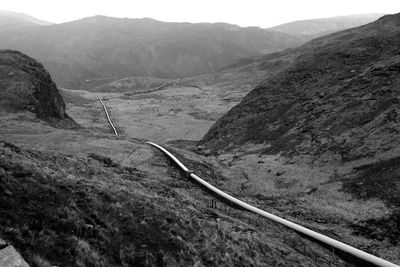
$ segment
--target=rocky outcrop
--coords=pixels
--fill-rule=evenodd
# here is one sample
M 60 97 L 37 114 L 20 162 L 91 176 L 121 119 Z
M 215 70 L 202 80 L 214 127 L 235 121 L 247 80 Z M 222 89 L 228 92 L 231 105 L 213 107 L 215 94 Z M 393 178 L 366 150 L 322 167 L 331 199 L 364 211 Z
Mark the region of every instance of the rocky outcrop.
M 0 101 L 4 109 L 12 110 L 25 109 L 30 111 L 36 113 L 39 118 L 53 120 L 65 120 L 72 121 L 65 111 L 65 104 L 62 97 L 55 84 L 52 80 L 49 74 L 43 66 L 35 60 L 17 51 L 7 50 L 0 50 Z

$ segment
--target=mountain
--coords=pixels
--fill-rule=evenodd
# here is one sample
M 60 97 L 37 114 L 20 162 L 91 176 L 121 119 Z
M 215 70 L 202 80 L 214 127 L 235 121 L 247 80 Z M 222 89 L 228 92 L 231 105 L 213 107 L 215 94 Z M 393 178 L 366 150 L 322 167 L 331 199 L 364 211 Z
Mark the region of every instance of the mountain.
M 72 123 L 72 119 L 65 113 L 65 104 L 62 97 L 55 84 L 52 80 L 49 74 L 42 65 L 33 59 L 17 51 L 7 50 L 0 50 L 0 95 L 1 111 L 23 110 L 24 109 L 36 113 L 39 118 L 50 120 L 57 120 L 66 121 Z
M 8 11 L 0 10 L 0 16 L 2 17 L 6 17 L 18 19 L 25 22 L 40 25 L 50 25 L 54 23 L 52 23 L 47 21 L 41 20 L 24 13 Z
M 101 16 L 95 16 L 67 23 L 17 30 L 6 33 L 0 33 L 1 48 L 15 49 L 23 52 L 41 61 L 50 71 L 52 76 L 60 86 L 71 87 L 71 82 L 107 78 L 117 79 L 133 76 L 148 76 L 162 78 L 171 78 L 184 77 L 213 72 L 224 66 L 236 58 L 278 51 L 283 49 L 300 45 L 304 42 L 302 38 L 279 32 L 253 27 L 242 28 L 238 26 L 222 23 L 168 23 L 146 18 L 142 19 L 124 19 Z
M 51 23 L 37 19 L 29 15 L 23 13 L 19 13 L 10 11 L 6 11 L 0 10 L 0 33 L 6 31 L 11 32 L 16 30 L 20 30 L 22 28 L 44 25 L 50 25 Z
M 266 29 L 255 27 L 242 27 L 224 23 L 168 23 L 147 18 L 139 19 L 117 18 L 101 16 L 90 17 L 66 23 L 51 25 L 24 14 L 7 12 L 0 12 L 0 48 L 19 50 L 41 61 L 50 72 L 54 80 L 62 87 L 87 89 L 112 81 L 131 76 L 147 76 L 159 78 L 180 78 L 215 72 L 228 65 L 235 59 L 280 51 L 289 48 L 298 46 L 318 35 L 367 23 L 377 18 L 380 14 L 360 15 L 295 22 Z
M 351 28 L 360 26 L 374 21 L 383 16 L 385 14 L 358 14 L 356 15 L 342 16 L 326 18 L 313 19 L 290 22 L 269 28 L 270 30 L 274 30 L 294 35 L 303 35 L 307 36 L 314 37 L 320 36 L 339 31 Z
M 271 78 L 265 80 L 245 97 L 242 102 L 217 121 L 203 139 L 203 144 L 215 151 L 229 150 L 248 144 L 259 144 L 265 153 L 304 154 L 320 157 L 324 155 L 331 159 L 346 161 L 357 159 L 394 149 L 400 144 L 398 102 L 399 104 L 400 40 L 400 14 L 385 16 L 373 23 L 312 40 L 312 41 L 293 51 L 296 57 L 290 66 Z

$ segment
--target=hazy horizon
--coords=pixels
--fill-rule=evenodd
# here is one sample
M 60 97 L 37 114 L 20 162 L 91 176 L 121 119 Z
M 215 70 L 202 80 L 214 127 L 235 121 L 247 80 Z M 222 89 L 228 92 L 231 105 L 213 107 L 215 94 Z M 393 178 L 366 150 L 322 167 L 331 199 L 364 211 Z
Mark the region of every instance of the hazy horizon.
M 35 1 L 19 0 L 1 4 L 1 10 L 24 13 L 39 19 L 54 23 L 61 23 L 98 15 L 123 18 L 148 18 L 168 22 L 187 22 L 198 23 L 202 22 L 211 23 L 220 22 L 234 24 L 244 27 L 249 26 L 255 26 L 266 28 L 294 21 L 312 19 L 372 13 L 389 14 L 400 12 L 400 1 L 384 0 L 378 2 L 352 1 L 346 1 L 342 0 L 325 2 L 313 0 L 297 1 L 283 0 L 278 2 L 254 0 L 242 1 L 230 1 L 222 0 L 214 2 L 210 0 L 198 1 L 186 1 L 176 0 L 168 1 L 150 0 L 145 2 L 121 0 L 107 1 L 79 1 L 75 0 L 65 1 L 57 1 L 41 0 Z

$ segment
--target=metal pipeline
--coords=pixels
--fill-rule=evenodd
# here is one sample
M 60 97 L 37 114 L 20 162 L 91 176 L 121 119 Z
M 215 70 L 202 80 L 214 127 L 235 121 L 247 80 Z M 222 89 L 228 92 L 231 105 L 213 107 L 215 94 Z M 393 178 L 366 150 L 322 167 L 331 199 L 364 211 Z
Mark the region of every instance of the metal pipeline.
M 151 142 L 146 142 L 149 144 L 159 149 L 172 159 L 183 171 L 189 173 L 191 178 L 195 179 L 195 180 L 215 193 L 231 202 L 236 204 L 250 211 L 272 220 L 287 227 L 321 242 L 341 251 L 342 251 L 351 255 L 366 262 L 373 264 L 377 266 L 388 267 L 400 267 L 397 265 L 392 263 L 373 255 L 331 238 L 323 235 L 314 231 L 292 222 L 282 218 L 250 205 L 220 190 L 202 179 L 193 173 L 184 165 L 172 154 L 162 147 L 156 144 Z
M 106 107 L 102 100 L 102 99 L 99 98 L 99 100 L 103 107 L 109 123 L 113 130 L 115 135 L 118 136 L 118 133 L 112 122 Z

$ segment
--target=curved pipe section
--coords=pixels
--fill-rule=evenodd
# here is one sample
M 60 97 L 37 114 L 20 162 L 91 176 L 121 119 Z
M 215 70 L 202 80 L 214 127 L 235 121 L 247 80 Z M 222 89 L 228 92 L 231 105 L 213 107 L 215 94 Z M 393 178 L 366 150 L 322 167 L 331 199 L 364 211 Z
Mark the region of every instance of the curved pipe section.
M 99 100 L 103 107 L 109 123 L 113 130 L 115 135 L 118 136 L 118 133 L 112 122 L 106 107 L 102 100 L 102 99 L 99 98 Z
M 392 263 L 368 253 L 326 236 L 299 225 L 257 208 L 246 203 L 220 190 L 202 179 L 193 173 L 174 156 L 164 148 L 156 144 L 151 142 L 146 142 L 149 144 L 159 149 L 163 152 L 169 157 L 184 171 L 190 174 L 190 177 L 200 183 L 220 196 L 226 199 L 231 202 L 236 204 L 250 211 L 272 220 L 278 223 L 286 226 L 298 232 L 317 240 L 334 248 L 340 250 L 353 256 L 360 259 L 373 264 L 377 266 L 388 267 L 400 267 L 397 265 Z

